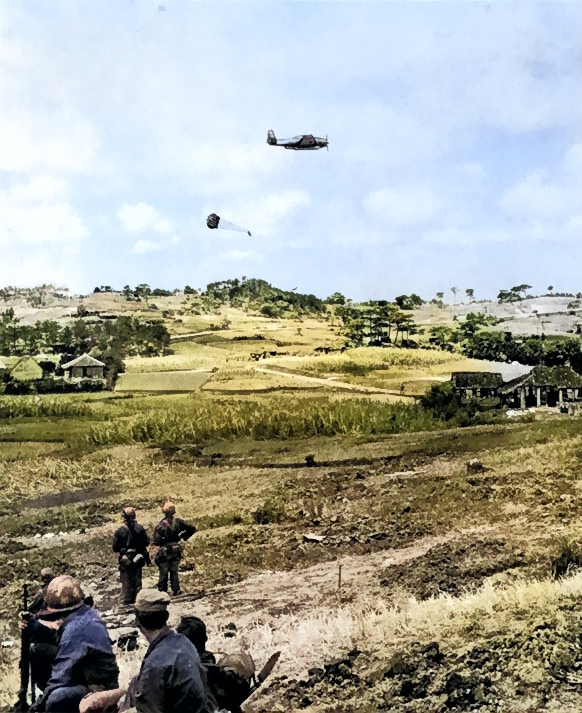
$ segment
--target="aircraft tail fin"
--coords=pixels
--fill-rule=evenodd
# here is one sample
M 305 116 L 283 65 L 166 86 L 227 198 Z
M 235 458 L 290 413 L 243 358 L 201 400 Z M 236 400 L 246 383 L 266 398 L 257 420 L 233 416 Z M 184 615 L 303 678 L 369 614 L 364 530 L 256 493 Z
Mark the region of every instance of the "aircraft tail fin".
M 268 133 L 267 143 L 271 145 L 275 145 L 277 144 L 277 140 L 275 134 L 273 130 L 269 130 Z

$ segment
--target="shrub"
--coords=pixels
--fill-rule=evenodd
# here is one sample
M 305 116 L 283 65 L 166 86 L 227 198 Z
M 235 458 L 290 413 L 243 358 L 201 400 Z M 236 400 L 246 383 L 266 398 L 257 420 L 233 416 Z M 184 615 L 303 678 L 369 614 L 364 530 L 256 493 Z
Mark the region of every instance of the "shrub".
M 431 412 L 434 417 L 445 421 L 455 426 L 463 426 L 493 423 L 504 417 L 504 413 L 500 408 L 500 400 L 495 398 L 487 399 L 478 399 L 474 398 L 464 399 L 456 392 L 451 381 L 441 384 L 433 385 L 429 390 L 420 400 L 421 406 Z

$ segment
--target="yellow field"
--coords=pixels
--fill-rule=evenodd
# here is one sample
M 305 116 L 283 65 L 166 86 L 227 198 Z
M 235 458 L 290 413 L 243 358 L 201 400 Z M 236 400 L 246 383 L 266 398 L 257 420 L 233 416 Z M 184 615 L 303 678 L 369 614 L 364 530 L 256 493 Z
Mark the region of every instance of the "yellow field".
M 160 371 L 158 372 L 128 373 L 120 375 L 115 388 L 115 392 L 156 391 L 176 392 L 181 391 L 194 391 L 199 389 L 211 378 L 212 373 L 208 371 L 172 371 L 166 372 Z

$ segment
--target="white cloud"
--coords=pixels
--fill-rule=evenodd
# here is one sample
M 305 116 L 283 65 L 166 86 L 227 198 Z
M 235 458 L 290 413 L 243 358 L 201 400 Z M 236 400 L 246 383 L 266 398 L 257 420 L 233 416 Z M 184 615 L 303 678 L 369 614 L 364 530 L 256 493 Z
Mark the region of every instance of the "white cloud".
M 77 117 L 45 113 L 37 117 L 33 113 L 16 112 L 11 115 L 2 114 L 0 120 L 0 164 L 3 170 L 24 173 L 46 172 L 67 174 L 72 173 L 85 173 L 94 170 L 98 148 L 98 144 L 92 124 L 88 121 Z
M 423 234 L 423 238 L 430 243 L 446 246 L 461 246 L 482 245 L 489 242 L 504 242 L 521 238 L 523 233 L 511 232 L 503 229 L 459 228 L 446 228 L 444 229 L 427 231 Z
M 37 176 L 31 180 L 15 184 L 0 193 L 0 284 L 32 285 L 50 281 L 66 284 L 75 289 L 81 288 L 85 280 L 81 257 L 81 248 L 89 233 L 82 219 L 70 203 L 65 182 L 50 176 Z
M 511 216 L 528 221 L 539 220 L 557 219 L 564 221 L 580 208 L 582 197 L 579 190 L 579 186 L 564 185 L 554 182 L 545 182 L 543 172 L 538 171 L 531 174 L 524 179 L 507 190 L 502 196 L 499 202 L 499 206 Z
M 245 259 L 251 257 L 255 255 L 254 251 L 248 251 L 232 250 L 227 252 L 221 253 L 218 256 L 219 259 L 228 260 L 234 260 L 236 261 Z
M 248 200 L 229 211 L 225 210 L 221 212 L 221 217 L 249 229 L 254 237 L 271 235 L 282 223 L 302 208 L 308 208 L 311 204 L 311 198 L 306 191 L 291 189 L 282 192 L 269 194 L 261 198 Z
M 460 164 L 455 167 L 456 173 L 462 176 L 466 176 L 472 178 L 480 179 L 485 177 L 486 173 L 479 162 L 465 162 L 467 163 Z
M 375 217 L 391 225 L 401 227 L 410 227 L 425 224 L 438 214 L 442 208 L 442 202 L 429 187 L 413 187 L 398 189 L 387 187 L 368 194 L 363 202 L 364 208 Z
M 157 251 L 164 250 L 167 246 L 162 243 L 157 242 L 148 240 L 139 240 L 134 243 L 133 248 L 133 252 L 139 254 L 144 254 Z
M 140 233 L 148 230 L 152 230 L 161 234 L 167 234 L 172 232 L 172 227 L 168 220 L 162 219 L 154 207 L 145 203 L 141 202 L 135 205 L 125 204 L 118 210 L 117 215 L 127 233 Z
M 565 171 L 570 174 L 573 174 L 578 181 L 582 181 L 582 142 L 580 142 L 571 146 L 566 153 L 563 160 L 562 165 Z
M 66 184 L 62 181 L 50 176 L 37 176 L 28 182 L 13 185 L 9 190 L 0 192 L 0 212 L 2 219 L 0 226 L 0 245 L 9 245 L 16 249 L 23 245 L 38 245 L 48 243 L 61 243 L 70 251 L 75 252 L 79 250 L 80 242 L 90 234 L 79 215 L 68 202 Z

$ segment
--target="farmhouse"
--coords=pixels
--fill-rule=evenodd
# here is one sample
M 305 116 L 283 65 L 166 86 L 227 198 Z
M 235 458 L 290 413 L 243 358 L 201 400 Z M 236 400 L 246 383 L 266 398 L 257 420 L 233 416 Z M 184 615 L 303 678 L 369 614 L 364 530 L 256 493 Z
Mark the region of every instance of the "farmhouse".
M 582 376 L 568 366 L 553 367 L 537 366 L 530 373 L 512 380 L 504 384 L 499 388 L 498 393 L 503 402 L 509 406 L 522 409 L 534 406 L 561 406 L 567 403 L 582 401 Z
M 85 353 L 79 357 L 71 361 L 61 365 L 61 367 L 65 373 L 65 378 L 69 380 L 74 379 L 103 379 L 105 364 L 92 357 Z
M 549 406 L 553 407 L 582 401 L 582 376 L 568 366 L 553 367 L 537 366 L 526 373 L 504 382 L 502 373 L 477 372 L 454 372 L 451 377 L 456 392 L 463 398 L 499 398 L 503 404 L 513 408 L 525 409 L 530 407 Z
M 3 361 L 12 379 L 23 382 L 28 381 L 34 381 L 43 378 L 43 369 L 33 357 L 28 355 L 18 357 L 5 357 Z
M 497 396 L 497 390 L 503 383 L 503 378 L 501 373 L 484 372 L 452 372 L 451 379 L 455 389 L 460 396 L 464 398 L 469 398 L 473 397 L 482 398 L 492 398 Z

